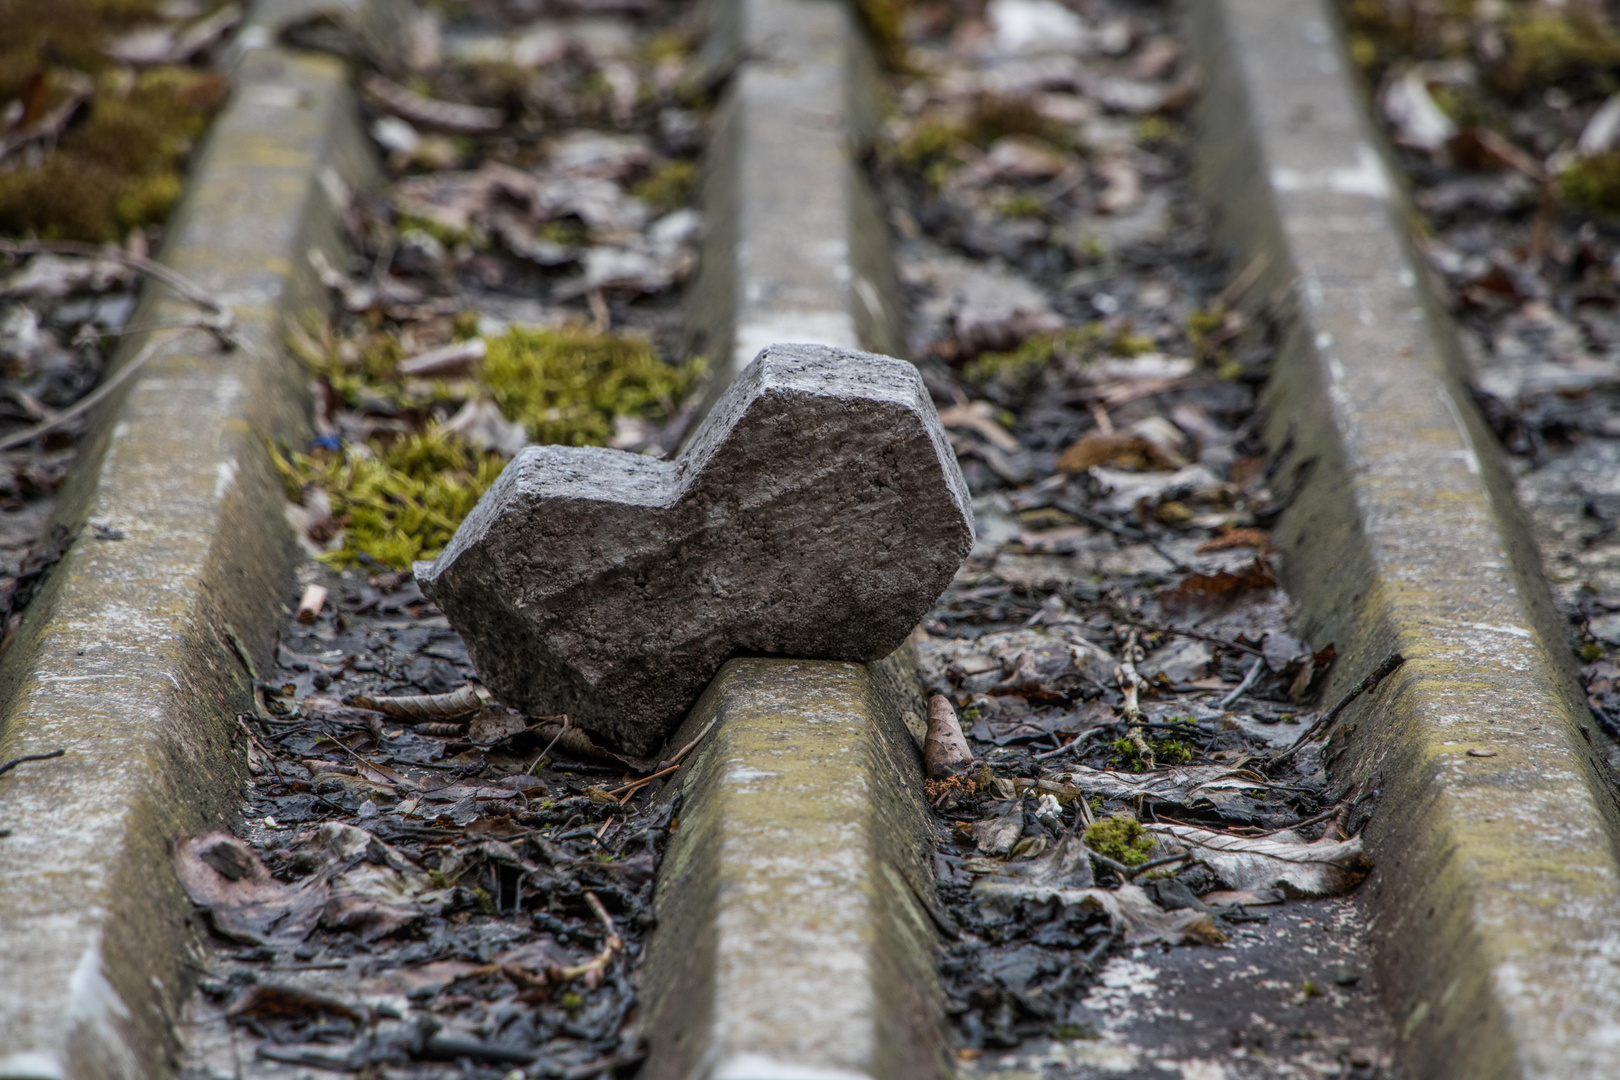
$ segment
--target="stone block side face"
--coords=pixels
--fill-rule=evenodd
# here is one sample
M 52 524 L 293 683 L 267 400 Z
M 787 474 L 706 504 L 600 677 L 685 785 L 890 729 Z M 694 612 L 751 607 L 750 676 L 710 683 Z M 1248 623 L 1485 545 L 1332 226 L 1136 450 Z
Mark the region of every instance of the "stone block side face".
M 1620 883 L 1614 799 L 1578 729 L 1584 712 L 1536 560 L 1496 450 L 1457 379 L 1449 328 L 1425 294 L 1403 233 L 1402 204 L 1363 114 L 1326 4 L 1277 0 L 1224 0 L 1187 7 L 1210 86 L 1201 106 L 1204 181 L 1239 266 L 1259 252 L 1270 260 L 1257 294 L 1282 302 L 1284 341 L 1268 398 L 1273 446 L 1292 445 L 1282 476 L 1300 492 L 1275 532 L 1311 638 L 1340 647 L 1330 699 L 1395 650 L 1408 660 L 1347 722 L 1327 752 L 1343 782 L 1380 788 L 1379 810 L 1367 829 L 1381 982 L 1393 1007 L 1402 1071 L 1422 1077 L 1584 1078 L 1610 1075 L 1620 1031 Z
M 0 1076 L 143 1079 L 167 1074 L 174 1038 L 171 1024 L 189 978 L 180 965 L 190 906 L 167 867 L 172 837 L 225 819 L 245 764 L 235 749 L 235 717 L 252 692 L 232 637 L 262 661 L 269 656 L 297 549 L 280 518 L 281 488 L 266 451 L 266 437 L 300 437 L 305 378 L 282 344 L 286 321 L 326 300 L 305 258 L 312 245 L 334 253 L 341 247 L 339 215 L 320 172 L 354 184 L 364 178 L 364 143 L 339 63 L 272 50 L 247 54 L 237 69 L 233 101 L 213 126 L 169 235 L 162 258 L 232 305 L 246 348 L 221 354 L 204 338 L 179 338 L 164 349 L 102 418 L 58 511 L 66 522 L 103 521 L 126 532 L 118 543 L 81 536 L 35 602 L 0 672 L 0 757 L 65 748 L 67 756 L 0 777 L 0 798 L 11 833 L 0 852 L 0 1034 Z M 160 324 L 195 312 L 150 288 L 133 321 Z
M 808 1069 L 872 1077 L 948 1076 L 932 932 L 914 890 L 923 886 L 919 756 L 899 710 L 901 698 L 878 672 L 898 662 L 870 666 L 821 661 L 735 660 L 726 665 L 673 743 L 691 737 L 718 714 L 720 722 L 679 779 L 681 826 L 672 840 L 657 887 L 660 927 L 648 959 L 649 1075 L 657 1078 L 739 1076 Z
M 915 369 L 901 360 L 815 347 L 768 349 L 717 406 L 682 458 L 671 465 L 612 451 L 533 447 L 511 464 L 442 557 L 419 575 L 424 587 L 463 632 L 474 664 L 497 696 L 534 714 L 568 713 L 579 723 L 638 753 L 654 752 L 724 661 L 738 652 L 873 661 L 897 648 L 951 578 L 971 544 L 971 512 L 964 484 Z M 632 504 L 617 501 L 627 490 L 637 494 Z
M 713 52 L 740 62 L 718 109 L 705 164 L 703 200 L 709 227 L 692 301 L 692 325 L 713 365 L 709 405 L 765 345 L 802 342 L 895 353 L 901 349 L 899 292 L 890 257 L 887 227 L 857 158 L 878 123 L 876 67 L 851 7 L 836 0 L 713 0 L 707 7 Z

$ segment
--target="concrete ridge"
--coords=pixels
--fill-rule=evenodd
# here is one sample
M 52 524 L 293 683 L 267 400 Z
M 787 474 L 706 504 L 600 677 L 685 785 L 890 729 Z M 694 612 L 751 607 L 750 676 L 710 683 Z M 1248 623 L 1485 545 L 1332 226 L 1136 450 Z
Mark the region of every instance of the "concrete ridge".
M 168 338 L 125 393 L 105 407 L 60 505 L 63 520 L 114 525 L 126 538 L 100 541 L 86 527 L 33 604 L 1 671 L 0 756 L 65 747 L 65 757 L 0 778 L 0 916 L 0 1077 L 45 1080 L 132 1080 L 169 1074 L 177 1039 L 172 1022 L 190 982 L 183 966 L 191 906 L 167 868 L 169 842 L 235 812 L 246 765 L 237 745 L 236 712 L 250 708 L 251 688 L 243 657 L 268 658 L 299 554 L 280 514 L 282 492 L 265 439 L 307 434 L 307 389 L 301 365 L 283 347 L 285 323 L 306 310 L 325 310 L 326 296 L 306 257 L 313 247 L 336 257 L 343 249 L 338 195 L 368 177 L 368 150 L 340 61 L 250 45 L 270 35 L 251 27 L 233 77 L 234 95 L 209 132 L 160 257 L 233 307 L 244 348 L 222 352 L 201 332 Z M 149 287 L 132 322 L 149 326 L 195 314 L 165 290 Z M 124 361 L 144 343 L 131 340 Z
M 763 1080 L 950 1076 L 953 1064 L 944 1037 L 936 935 L 920 897 L 932 894 L 921 767 L 922 710 L 909 650 L 874 664 L 748 659 L 728 661 L 670 745 L 681 745 L 714 723 L 706 744 L 675 778 L 682 820 L 659 874 L 659 923 L 647 957 L 649 1080 Z M 837 0 L 708 0 L 706 50 L 739 63 L 718 107 L 705 167 L 706 238 L 691 314 L 715 364 L 706 404 L 710 407 L 762 347 L 782 343 L 820 344 L 894 354 L 899 348 L 899 307 L 887 231 L 855 154 L 876 128 L 876 68 L 853 8 Z
M 1242 264 L 1260 254 L 1268 263 L 1256 294 L 1277 298 L 1283 341 L 1267 395 L 1271 445 L 1289 448 L 1278 483 L 1299 493 L 1274 532 L 1310 638 L 1340 647 L 1333 685 L 1342 688 L 1397 650 L 1408 660 L 1349 720 L 1326 750 L 1340 787 L 1381 790 L 1365 839 L 1378 870 L 1369 885 L 1381 987 L 1394 1015 L 1402 1074 L 1427 1078 L 1580 1078 L 1612 1075 L 1620 1028 L 1620 872 L 1614 792 L 1583 735 L 1584 701 L 1507 473 L 1462 384 L 1448 317 L 1421 284 L 1428 277 L 1405 239 L 1404 205 L 1367 118 L 1332 14 L 1322 0 L 1213 0 L 1186 8 L 1208 87 L 1199 107 L 1201 174 L 1221 239 Z

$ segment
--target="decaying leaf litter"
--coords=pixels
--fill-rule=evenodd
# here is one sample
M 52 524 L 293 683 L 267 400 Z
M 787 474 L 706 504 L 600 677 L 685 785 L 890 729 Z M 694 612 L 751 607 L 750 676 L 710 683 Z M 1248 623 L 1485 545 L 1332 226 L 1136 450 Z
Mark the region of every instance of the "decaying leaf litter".
M 1620 60 L 1620 32 L 1612 9 L 1603 5 L 1461 4 L 1424 14 L 1383 0 L 1359 0 L 1346 6 L 1351 50 L 1412 187 L 1419 245 L 1432 271 L 1431 282 L 1455 318 L 1475 397 L 1505 449 L 1584 682 L 1599 739 L 1612 769 L 1620 766 L 1620 532 L 1620 165 L 1620 97 L 1613 73 Z
M 346 1072 L 398 1069 L 414 1075 L 505 1073 L 534 1063 L 536 1076 L 596 1076 L 639 1062 L 634 968 L 652 923 L 651 894 L 655 862 L 680 808 L 629 800 L 640 787 L 626 780 L 658 763 L 618 761 L 553 718 L 524 718 L 479 696 L 461 638 L 398 572 L 369 578 L 311 568 L 311 588 L 326 590 L 318 614 L 287 624 L 273 671 L 261 673 L 257 711 L 240 719 L 251 780 L 239 838 L 221 832 L 189 839 L 174 851 L 174 867 L 214 940 L 201 959 L 204 975 L 185 1027 L 188 1077 L 302 1075 L 307 1068 Z
M 687 206 L 707 91 L 684 5 L 639 5 L 610 19 L 541 18 L 515 4 L 472 7 L 459 25 L 425 13 L 412 25 L 405 57 L 384 64 L 343 27 L 322 18 L 288 29 L 289 42 L 345 53 L 360 67 L 370 132 L 388 158 L 389 184 L 377 197 L 357 193 L 346 214 L 354 247 L 347 266 L 316 263 L 334 298 L 331 320 L 295 328 L 292 341 L 311 367 L 318 430 L 312 446 L 275 448 L 289 485 L 289 516 L 317 562 L 241 732 L 252 778 L 239 838 L 224 833 L 192 838 L 175 850 L 175 868 L 212 936 L 200 962 L 206 972 L 186 1025 L 186 1074 L 195 1077 L 370 1071 L 586 1077 L 632 1072 L 640 1060 L 635 970 L 650 926 L 653 869 L 680 807 L 635 799 L 666 763 L 619 758 L 597 747 L 563 717 L 525 718 L 480 696 L 463 644 L 402 568 L 437 551 L 510 456 L 529 441 L 611 445 L 654 452 L 675 445 L 701 364 L 682 354 L 675 289 L 690 274 L 699 219 Z
M 534 19 L 496 5 L 472 9 L 465 24 L 446 26 L 429 10 L 418 14 L 400 58 L 370 57 L 358 37 L 319 19 L 288 29 L 288 41 L 337 50 L 360 61 L 370 134 L 386 156 L 389 180 L 383 192 L 355 195 L 347 216 L 354 247 L 344 267 L 312 255 L 337 304 L 333 319 L 299 328 L 292 343 L 312 368 L 318 438 L 311 447 L 284 447 L 279 459 L 296 505 L 295 524 L 311 546 L 334 563 L 400 568 L 436 554 L 509 458 L 528 442 L 600 445 L 656 453 L 674 449 L 688 422 L 682 407 L 704 368 L 683 334 L 678 296 L 695 265 L 701 218 L 690 202 L 715 74 L 698 59 L 695 24 L 684 5 L 648 5 L 642 18 Z
M 1218 1069 L 1221 1076 L 1389 1076 L 1390 1035 L 1365 981 L 1365 933 L 1350 894 L 1369 869 L 1358 838 L 1376 792 L 1336 787 L 1324 771 L 1321 691 L 1336 650 L 1293 636 L 1266 531 L 1299 482 L 1260 441 L 1255 395 L 1270 367 L 1270 298 L 1251 294 L 1260 267 L 1224 267 L 1210 253 L 1187 177 L 1191 139 L 1181 116 L 1196 87 L 1166 11 L 1150 5 L 991 0 L 980 13 L 943 5 L 915 5 L 903 19 L 905 46 L 890 53 L 897 102 L 874 168 L 889 205 L 913 317 L 909 335 L 975 497 L 979 543 L 924 627 L 920 660 L 931 693 L 929 756 L 951 1034 L 965 1068 L 1075 1077 Z
M 0 8 L 0 173 L 0 539 L 0 652 L 9 645 L 43 577 L 77 536 L 54 519 L 57 493 L 77 459 L 77 439 L 87 428 L 86 410 L 109 388 L 108 366 L 125 336 L 143 329 L 129 325 L 147 256 L 159 243 L 192 150 L 228 94 L 228 80 L 217 64 L 222 46 L 243 15 L 235 3 L 75 0 L 46 4 L 8 0 Z M 199 325 L 220 327 L 218 304 L 196 312 Z M 113 531 L 91 528 L 90 536 L 115 540 Z

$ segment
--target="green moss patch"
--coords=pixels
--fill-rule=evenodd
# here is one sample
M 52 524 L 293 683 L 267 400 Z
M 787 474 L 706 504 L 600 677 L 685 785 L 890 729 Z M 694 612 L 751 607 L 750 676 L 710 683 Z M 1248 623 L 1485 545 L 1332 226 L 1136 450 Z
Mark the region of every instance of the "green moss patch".
M 228 80 L 220 72 L 180 66 L 160 66 L 137 73 L 108 59 L 102 50 L 114 35 L 153 19 L 158 5 L 137 0 L 62 0 L 46 4 L 25 0 L 0 0 L 0 103 L 21 100 L 26 123 L 67 101 L 88 74 L 94 89 L 59 136 L 14 154 L 0 175 L 0 233 L 98 242 L 117 239 L 128 230 L 162 223 L 178 200 L 186 160 L 229 92 Z
M 1148 862 L 1155 847 L 1155 841 L 1135 818 L 1127 814 L 1116 814 L 1091 825 L 1084 834 L 1084 841 L 1091 850 L 1126 866 L 1137 866 Z
M 331 388 L 344 407 L 358 411 L 390 410 L 416 430 L 371 437 L 364 445 L 300 453 L 278 453 L 276 459 L 293 501 L 307 505 L 310 490 L 323 489 L 332 507 L 330 534 L 342 529 L 342 547 L 322 557 L 337 566 L 365 562 L 401 568 L 416 560 L 435 558 L 505 465 L 502 456 L 476 447 L 444 427 L 442 421 L 470 396 L 493 399 L 507 420 L 522 423 L 533 442 L 599 446 L 611 439 L 617 416 L 669 419 L 703 368 L 697 360 L 678 367 L 663 363 L 644 339 L 567 327 L 556 329 L 516 329 L 487 340 L 487 354 L 473 380 L 426 382 L 403 379 L 397 370 L 404 351 L 392 334 L 324 344 L 296 335 L 292 345 Z
M 673 414 L 678 399 L 692 386 L 703 367 L 698 361 L 677 368 L 660 361 L 644 339 L 572 329 L 553 330 L 516 330 L 490 341 L 482 376 L 506 419 L 522 422 L 536 442 L 575 445 L 603 445 L 612 437 L 615 415 L 642 416 L 657 412 Z

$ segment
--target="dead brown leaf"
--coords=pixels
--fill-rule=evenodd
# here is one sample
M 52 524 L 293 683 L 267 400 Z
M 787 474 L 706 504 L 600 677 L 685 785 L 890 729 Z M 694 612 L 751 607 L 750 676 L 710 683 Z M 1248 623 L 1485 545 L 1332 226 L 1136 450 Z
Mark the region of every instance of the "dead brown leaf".
M 1225 610 L 1255 594 L 1269 591 L 1276 586 L 1275 574 L 1265 556 L 1257 556 L 1252 564 L 1236 573 L 1224 570 L 1212 575 L 1193 573 L 1171 588 L 1160 592 L 1158 597 L 1166 612 L 1174 614 L 1193 613 L 1207 613 Z
M 224 832 L 211 832 L 177 843 L 171 861 L 182 886 L 194 903 L 207 910 L 214 928 L 225 937 L 256 944 L 301 942 L 317 924 L 329 898 L 325 880 L 314 879 L 295 887 L 276 881 L 248 845 Z
M 1094 431 L 1088 433 L 1063 452 L 1055 465 L 1059 472 L 1079 473 L 1096 466 L 1106 465 L 1133 471 L 1171 471 L 1178 467 L 1163 451 L 1141 435 L 1124 432 L 1105 433 Z
M 1196 550 L 1200 555 L 1243 547 L 1252 547 L 1264 552 L 1272 550 L 1268 532 L 1262 529 L 1225 527 L 1216 536 L 1200 544 Z

